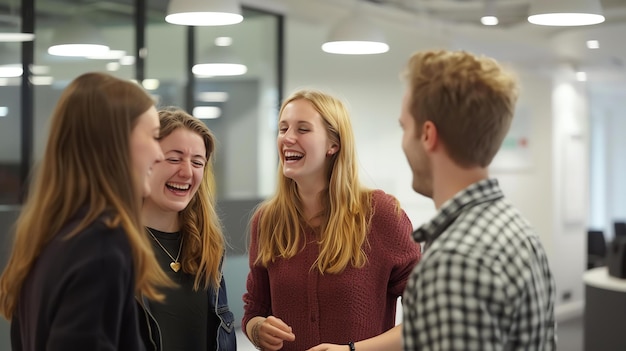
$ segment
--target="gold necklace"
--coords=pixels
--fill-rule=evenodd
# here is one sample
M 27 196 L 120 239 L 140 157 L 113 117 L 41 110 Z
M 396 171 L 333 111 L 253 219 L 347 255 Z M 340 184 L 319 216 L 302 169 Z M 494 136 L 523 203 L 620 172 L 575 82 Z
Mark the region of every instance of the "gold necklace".
M 185 237 L 181 237 L 181 241 L 178 252 L 178 253 L 175 259 L 169 252 L 160 242 L 153 233 L 150 229 L 151 228 L 146 227 L 147 230 L 152 237 L 165 253 L 171 258 L 172 262 L 170 263 L 170 267 L 174 272 L 178 272 L 181 268 L 181 264 L 178 260 L 180 256 L 182 250 L 183 238 Z

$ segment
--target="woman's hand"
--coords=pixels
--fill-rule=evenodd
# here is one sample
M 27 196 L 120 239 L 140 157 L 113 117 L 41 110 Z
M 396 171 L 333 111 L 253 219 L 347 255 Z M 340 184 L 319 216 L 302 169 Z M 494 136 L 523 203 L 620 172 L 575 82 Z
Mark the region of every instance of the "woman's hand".
M 324 343 L 316 346 L 307 350 L 308 351 L 346 351 L 350 350 L 348 345 L 340 345 Z
M 256 345 L 258 347 L 265 351 L 274 351 L 282 349 L 284 341 L 295 341 L 295 336 L 290 327 L 280 319 L 273 316 L 269 316 L 263 320 L 256 322 L 252 330 L 252 340 Z

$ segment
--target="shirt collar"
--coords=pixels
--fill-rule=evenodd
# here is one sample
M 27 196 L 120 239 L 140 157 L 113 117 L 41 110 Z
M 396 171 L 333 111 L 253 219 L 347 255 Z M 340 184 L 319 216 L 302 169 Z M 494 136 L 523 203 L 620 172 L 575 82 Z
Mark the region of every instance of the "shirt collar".
M 440 236 L 453 221 L 465 210 L 480 203 L 496 200 L 503 197 L 503 194 L 496 179 L 485 179 L 472 184 L 459 192 L 454 196 L 443 204 L 436 215 L 430 221 L 425 223 L 413 232 L 413 237 L 416 242 L 425 242 L 427 246 Z

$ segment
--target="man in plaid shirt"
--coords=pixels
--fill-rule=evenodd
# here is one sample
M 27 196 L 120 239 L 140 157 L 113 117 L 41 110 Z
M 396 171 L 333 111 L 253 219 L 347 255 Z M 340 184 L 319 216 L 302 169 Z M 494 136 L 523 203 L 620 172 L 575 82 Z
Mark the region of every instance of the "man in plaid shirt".
M 505 198 L 496 180 L 489 178 L 488 167 L 499 148 L 511 124 L 517 98 L 517 80 L 493 60 L 464 52 L 430 51 L 415 53 L 409 60 L 405 74 L 407 82 L 400 121 L 403 130 L 402 147 L 413 173 L 413 190 L 432 199 L 438 211 L 435 217 L 412 233 L 416 241 L 425 243 L 426 251 L 410 277 L 403 298 L 403 342 L 405 350 L 531 350 L 544 351 L 556 349 L 554 308 L 555 302 L 555 283 L 543 248 L 532 227 Z

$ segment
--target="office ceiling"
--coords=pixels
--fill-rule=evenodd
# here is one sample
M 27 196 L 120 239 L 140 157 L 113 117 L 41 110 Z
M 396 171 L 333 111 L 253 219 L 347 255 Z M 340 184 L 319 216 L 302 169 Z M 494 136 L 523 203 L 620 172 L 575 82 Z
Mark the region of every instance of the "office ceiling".
M 383 6 L 395 7 L 402 10 L 415 12 L 417 13 L 421 12 L 447 22 L 460 23 L 473 23 L 478 24 L 481 16 L 484 10 L 485 4 L 485 0 L 365 0 L 365 1 Z M 493 0 L 500 22 L 500 26 L 508 27 L 520 25 L 525 25 L 527 21 L 527 15 L 531 0 Z M 601 0 L 608 22 L 626 20 L 626 1 L 622 0 Z
M 485 0 L 479 0 L 243 0 L 244 4 L 263 4 L 303 20 L 315 23 L 329 25 L 347 15 L 357 6 L 371 18 L 381 23 L 389 24 L 437 34 L 444 28 L 448 36 L 461 47 L 465 47 L 517 63 L 550 70 L 558 64 L 566 63 L 581 69 L 595 72 L 590 77 L 602 82 L 617 81 L 626 85 L 626 45 L 623 44 L 626 33 L 626 0 L 601 0 L 606 22 L 597 25 L 577 27 L 549 27 L 530 24 L 527 20 L 531 0 L 494 0 L 495 9 L 500 22 L 498 26 L 488 27 L 480 24 L 480 18 L 484 12 Z M 591 39 L 600 41 L 600 50 L 587 50 L 586 41 Z
M 285 14 L 286 16 L 329 27 L 336 21 L 349 14 L 357 5 L 376 22 L 434 33 L 445 27 L 448 34 L 464 45 L 497 57 L 523 64 L 551 67 L 555 64 L 565 62 L 589 70 L 596 70 L 598 79 L 607 80 L 623 80 L 626 85 L 626 45 L 622 44 L 626 33 L 626 0 L 601 0 L 606 21 L 598 25 L 579 27 L 549 27 L 533 25 L 527 22 L 527 15 L 531 0 L 493 0 L 500 24 L 494 27 L 481 26 L 480 19 L 484 10 L 484 0 L 241 0 L 244 6 Z M 82 11 L 90 11 L 89 20 L 98 25 L 107 26 L 115 25 L 118 17 L 119 23 L 126 24 L 133 12 L 134 0 L 37 0 L 38 28 L 54 24 Z M 149 21 L 163 21 L 168 0 L 146 0 Z M 20 0 L 0 0 L 0 14 L 19 13 Z M 585 47 L 585 42 L 592 39 L 600 41 L 600 50 L 590 50 Z

